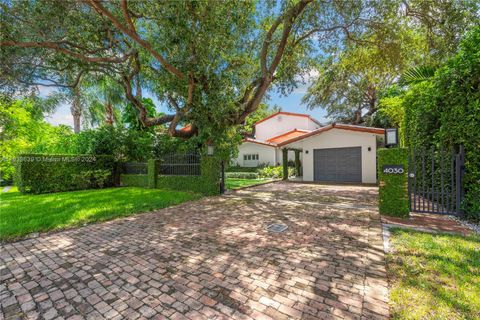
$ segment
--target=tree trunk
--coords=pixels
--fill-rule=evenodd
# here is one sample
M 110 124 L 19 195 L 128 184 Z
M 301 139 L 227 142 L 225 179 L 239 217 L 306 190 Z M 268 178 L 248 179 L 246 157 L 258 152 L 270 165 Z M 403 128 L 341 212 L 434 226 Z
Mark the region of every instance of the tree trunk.
M 354 114 L 354 118 L 352 122 L 352 124 L 357 125 L 358 125 L 363 122 L 362 115 L 361 116 L 362 111 L 361 107 L 360 109 L 357 109 Z
M 74 126 L 74 133 L 76 134 L 80 132 L 80 128 L 81 116 L 80 114 L 72 113 Z
M 114 124 L 115 118 L 113 107 L 110 103 L 107 103 L 105 106 L 105 123 L 110 126 Z
M 79 91 L 78 86 L 74 88 L 73 92 L 73 96 L 71 108 L 71 113 L 73 117 L 74 129 L 74 133 L 79 133 L 80 131 L 81 115 L 82 113 L 80 101 L 80 93 Z

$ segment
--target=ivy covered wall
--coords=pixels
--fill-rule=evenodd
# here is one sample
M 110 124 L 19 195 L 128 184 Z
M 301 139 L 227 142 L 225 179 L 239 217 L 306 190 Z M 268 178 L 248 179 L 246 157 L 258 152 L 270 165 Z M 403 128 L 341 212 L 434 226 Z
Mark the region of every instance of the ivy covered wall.
M 408 149 L 404 148 L 391 148 L 387 149 L 377 149 L 378 162 L 379 198 L 379 214 L 401 217 L 409 217 L 408 186 L 408 177 L 407 173 L 408 165 Z M 386 173 L 383 172 L 384 165 L 402 165 L 404 170 L 402 174 Z

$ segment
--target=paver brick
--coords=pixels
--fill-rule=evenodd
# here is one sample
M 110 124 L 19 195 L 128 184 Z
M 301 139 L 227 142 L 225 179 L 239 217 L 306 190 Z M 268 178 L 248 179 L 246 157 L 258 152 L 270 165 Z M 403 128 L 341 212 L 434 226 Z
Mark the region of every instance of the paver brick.
M 238 191 L 221 197 L 212 197 L 157 211 L 61 232 L 42 235 L 32 239 L 3 244 L 0 253 L 0 278 L 1 320 L 22 314 L 25 318 L 66 319 L 86 318 L 135 319 L 152 318 L 167 319 L 293 319 L 388 318 L 388 287 L 382 250 L 381 223 L 376 207 L 377 189 L 372 187 L 297 184 L 280 182 Z M 284 222 L 289 228 L 281 234 L 268 233 L 264 227 L 273 222 Z

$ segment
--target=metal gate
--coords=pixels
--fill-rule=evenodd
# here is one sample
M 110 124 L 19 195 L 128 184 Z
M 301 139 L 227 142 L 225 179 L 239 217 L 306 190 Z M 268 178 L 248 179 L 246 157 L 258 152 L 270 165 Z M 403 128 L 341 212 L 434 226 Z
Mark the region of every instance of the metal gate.
M 461 202 L 463 198 L 462 182 L 462 178 L 464 170 L 464 149 L 461 145 L 458 151 L 439 149 L 413 149 L 409 159 L 409 179 L 408 183 L 410 211 L 415 212 L 443 214 L 450 214 L 461 215 Z

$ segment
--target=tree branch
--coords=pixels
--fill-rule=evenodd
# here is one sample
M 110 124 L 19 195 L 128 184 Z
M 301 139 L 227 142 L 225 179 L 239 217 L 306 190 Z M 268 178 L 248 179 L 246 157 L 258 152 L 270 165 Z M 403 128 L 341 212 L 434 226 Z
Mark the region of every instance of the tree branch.
M 124 25 L 109 11 L 102 5 L 100 0 L 83 0 L 90 6 L 102 15 L 112 22 L 113 25 L 119 30 L 125 34 L 155 57 L 165 69 L 180 79 L 184 79 L 185 77 L 184 73 L 179 70 L 172 65 L 167 62 L 165 58 L 152 47 L 151 44 L 141 38 L 135 30 L 132 30 Z
M 242 98 L 239 102 L 240 105 L 244 107 L 243 112 L 236 116 L 234 122 L 236 124 L 243 123 L 248 115 L 256 110 L 273 80 L 273 75 L 275 72 L 284 55 L 287 42 L 296 19 L 300 16 L 308 4 L 314 0 L 302 0 L 289 9 L 275 21 L 267 34 L 263 44 L 260 57 L 262 73 L 261 78 L 254 80 L 251 85 L 247 87 Z M 283 23 L 283 29 L 281 38 L 275 55 L 269 67 L 267 65 L 268 50 L 273 35 L 281 23 Z
M 38 42 L 28 42 L 6 41 L 0 42 L 0 47 L 11 47 L 34 48 L 39 48 L 52 49 L 58 51 L 86 62 L 97 63 L 105 62 L 108 63 L 121 63 L 126 61 L 131 54 L 131 52 L 127 52 L 126 54 L 121 57 L 91 57 L 80 53 L 74 52 L 63 47 L 61 45 L 67 43 L 63 41 L 55 42 L 50 41 Z
M 128 24 L 131 30 L 136 33 L 136 30 L 134 25 L 131 19 L 130 15 L 128 11 L 128 5 L 126 0 L 122 0 L 121 4 L 122 10 L 124 17 L 125 20 Z

